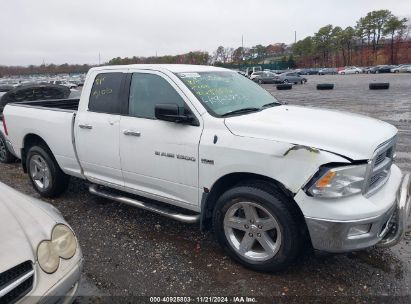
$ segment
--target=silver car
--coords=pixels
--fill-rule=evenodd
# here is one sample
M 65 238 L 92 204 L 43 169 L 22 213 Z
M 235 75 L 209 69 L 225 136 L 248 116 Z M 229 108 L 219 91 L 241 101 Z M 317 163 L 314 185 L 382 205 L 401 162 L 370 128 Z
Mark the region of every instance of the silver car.
M 405 73 L 410 71 L 411 69 L 411 64 L 401 64 L 401 65 L 391 68 L 391 73 Z
M 303 84 L 307 82 L 307 79 L 295 72 L 287 72 L 276 76 L 275 79 L 275 83 L 286 83 Z
M 55 207 L 20 193 L 0 182 L 0 303 L 71 303 L 74 299 L 79 283 L 83 260 L 82 255 L 77 239 L 72 230 Z

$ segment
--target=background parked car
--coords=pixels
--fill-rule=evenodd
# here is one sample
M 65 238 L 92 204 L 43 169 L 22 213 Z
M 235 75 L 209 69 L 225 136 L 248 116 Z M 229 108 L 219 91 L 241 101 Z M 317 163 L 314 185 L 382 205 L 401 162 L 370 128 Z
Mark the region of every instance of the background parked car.
M 368 73 L 374 73 L 372 74 L 381 73 L 391 73 L 391 68 L 392 70 L 393 66 L 385 65 L 380 65 L 373 67 L 368 70 Z
M 286 70 L 270 70 L 270 72 L 271 72 L 278 75 L 284 73 L 288 71 Z
M 300 69 L 295 71 L 297 74 L 302 75 L 318 75 L 318 73 L 320 69 L 318 68 L 306 68 L 304 69 Z
M 26 296 L 30 296 L 32 300 L 28 299 L 27 303 L 41 302 L 46 303 L 71 303 L 74 299 L 79 283 L 83 260 L 81 251 L 75 234 L 56 208 L 39 200 L 22 194 L 0 182 L 0 242 L 1 246 L 0 255 L 0 303 L 15 303 L 21 300 Z
M 253 78 L 253 81 L 260 83 L 258 84 L 269 83 L 275 83 L 276 77 L 277 75 L 273 73 L 268 71 L 263 71 L 265 72 L 259 72 L 259 74 Z
M 369 71 L 372 67 L 373 69 L 373 66 L 369 66 L 367 67 L 360 67 L 361 70 L 362 68 L 362 72 L 365 73 L 369 73 Z
M 403 64 L 399 65 L 395 67 L 391 68 L 391 73 L 404 73 L 408 72 L 408 69 L 411 68 L 411 64 Z
M 9 91 L 14 89 L 14 87 L 10 85 L 8 85 L 0 84 L 0 100 L 1 98 L 1 97 L 7 93 Z
M 332 75 L 337 74 L 337 68 L 323 68 L 318 71 L 318 75 Z
M 354 66 L 348 66 L 350 67 L 346 67 L 343 69 L 338 71 L 338 74 L 342 75 L 349 74 L 358 74 L 362 73 L 362 69 L 359 68 Z
M 258 72 L 254 72 L 250 74 L 249 78 L 252 80 L 254 80 L 254 78 L 260 75 L 262 75 L 263 72 L 261 71 L 256 71 Z
M 28 85 L 22 85 L 15 88 L 9 91 L 2 96 L 0 100 L 0 115 L 2 112 L 7 103 L 25 101 L 43 100 L 64 99 L 69 97 L 71 92 L 69 88 L 65 86 L 61 85 L 49 84 L 32 84 Z
M 307 82 L 307 79 L 295 72 L 287 72 L 276 76 L 275 79 L 275 83 L 290 83 L 299 84 L 297 83 L 303 84 Z

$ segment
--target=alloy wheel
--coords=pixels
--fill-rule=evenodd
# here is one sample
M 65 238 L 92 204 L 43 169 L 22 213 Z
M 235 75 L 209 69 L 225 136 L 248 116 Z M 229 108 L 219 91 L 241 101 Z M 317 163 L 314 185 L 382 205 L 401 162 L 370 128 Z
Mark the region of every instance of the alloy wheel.
M 232 205 L 225 214 L 224 221 L 224 229 L 225 235 L 231 246 L 241 257 L 253 261 L 265 261 L 274 257 L 280 249 L 282 241 L 282 233 L 277 219 L 265 208 L 259 204 L 253 202 L 243 201 L 239 201 Z
M 30 160 L 30 169 L 31 177 L 36 185 L 39 189 L 44 190 L 48 188 L 50 186 L 51 182 L 51 176 L 50 169 L 47 164 L 45 160 L 42 156 L 38 155 L 33 155 Z

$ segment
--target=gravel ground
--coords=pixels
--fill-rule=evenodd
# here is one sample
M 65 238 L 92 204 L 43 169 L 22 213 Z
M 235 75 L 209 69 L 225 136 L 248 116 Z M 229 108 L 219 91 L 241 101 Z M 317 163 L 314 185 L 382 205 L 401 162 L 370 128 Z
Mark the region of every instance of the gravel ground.
M 390 249 L 373 249 L 349 254 L 316 256 L 306 253 L 287 270 L 281 273 L 265 274 L 250 271 L 230 260 L 222 251 L 210 233 L 199 233 L 199 225 L 188 225 L 173 221 L 157 215 L 90 195 L 85 184 L 73 178 L 69 190 L 60 198 L 48 201 L 60 210 L 78 235 L 85 259 L 81 295 L 144 296 L 224 296 L 244 295 L 253 296 L 331 296 L 335 299 L 342 295 L 343 299 L 360 296 L 411 296 L 411 238 L 409 234 L 403 242 Z M 280 100 L 299 105 L 330 108 L 366 114 L 394 124 L 400 131 L 397 162 L 404 171 L 411 171 L 410 151 L 411 137 L 411 75 L 308 76 L 308 84 L 295 86 L 292 91 L 277 91 L 273 85 L 262 85 Z M 19 163 L 8 165 L 0 165 L 0 181 L 5 183 L 24 193 L 37 197 Z M 368 83 L 375 80 L 391 82 L 392 87 L 387 91 L 368 91 Z M 337 85 L 334 91 L 315 91 L 315 83 L 333 82 Z

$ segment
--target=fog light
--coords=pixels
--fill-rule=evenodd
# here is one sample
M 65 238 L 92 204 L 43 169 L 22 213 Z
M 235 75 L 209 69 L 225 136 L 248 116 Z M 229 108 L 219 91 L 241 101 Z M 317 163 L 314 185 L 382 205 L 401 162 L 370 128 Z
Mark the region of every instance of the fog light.
M 348 233 L 348 237 L 354 236 L 358 236 L 370 232 L 371 228 L 371 224 L 361 224 L 363 225 L 359 225 L 351 227 Z

